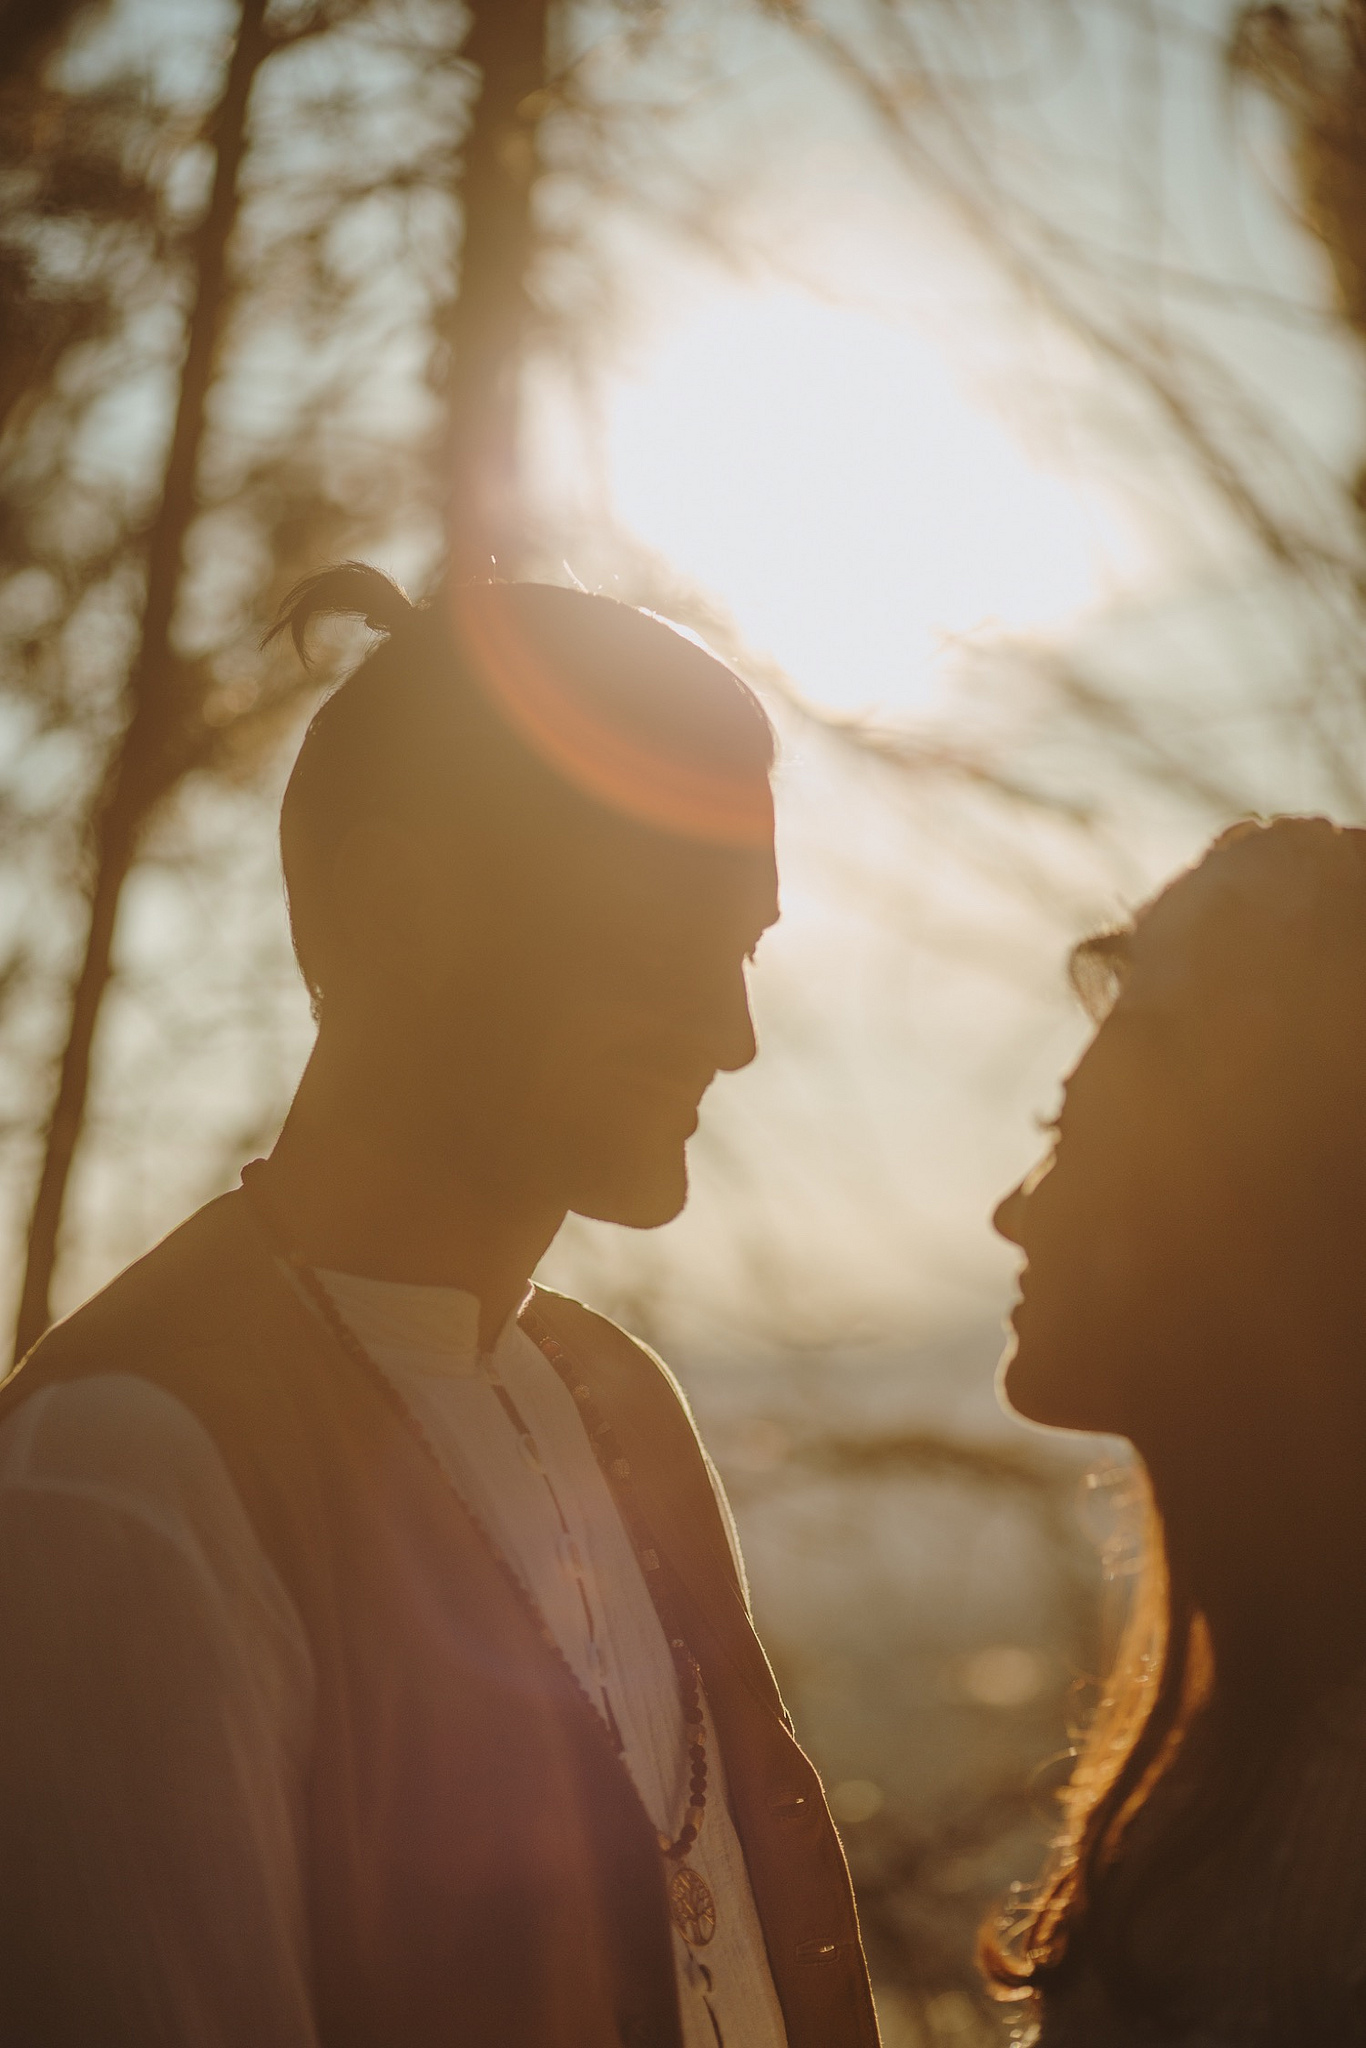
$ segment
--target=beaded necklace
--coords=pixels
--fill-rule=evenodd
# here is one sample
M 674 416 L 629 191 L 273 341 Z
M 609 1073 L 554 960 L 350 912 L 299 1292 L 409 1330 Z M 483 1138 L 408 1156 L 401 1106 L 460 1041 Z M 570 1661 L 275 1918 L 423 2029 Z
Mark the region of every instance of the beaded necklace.
M 679 1691 L 690 1771 L 688 1802 L 677 1836 L 657 1832 L 658 1849 L 673 1868 L 667 1887 L 672 1922 L 691 1948 L 704 1947 L 716 1932 L 716 1905 L 708 1884 L 685 1860 L 700 1832 L 706 1810 L 708 1779 L 706 1729 L 698 1664 L 678 1625 L 660 1555 L 631 1486 L 631 1468 L 610 1425 L 602 1415 L 581 1365 L 528 1303 L 519 1314 L 518 1323 L 554 1369 L 573 1400 L 641 1568 L 672 1657 Z M 283 1249 L 273 1213 L 259 1184 L 257 1161 L 243 1172 L 243 1186 L 269 1235 L 335 1341 L 366 1375 L 453 1492 L 455 1487 L 425 1426 L 339 1310 L 314 1268 L 296 1251 Z M 457 1494 L 475 1531 L 618 1760 L 625 1745 L 604 1683 L 601 1706 L 589 1696 L 561 1647 L 529 1586 L 475 1511 Z M 544 1482 L 566 1543 L 583 1607 L 592 1663 L 598 1649 L 594 1619 L 563 1507 L 542 1464 L 532 1434 L 507 1388 L 491 1370 L 485 1377 L 516 1432 L 524 1456 Z

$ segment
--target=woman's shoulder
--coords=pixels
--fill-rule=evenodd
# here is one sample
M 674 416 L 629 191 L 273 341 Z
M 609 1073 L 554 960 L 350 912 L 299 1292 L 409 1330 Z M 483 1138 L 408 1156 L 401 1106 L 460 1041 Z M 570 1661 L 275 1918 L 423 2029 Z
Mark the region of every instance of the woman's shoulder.
M 1137 1906 L 1129 1935 L 1130 1952 L 1144 1978 L 1161 1989 L 1164 2010 L 1189 2014 L 1186 2024 L 1155 2021 L 1113 2002 L 1100 1971 L 1081 1965 L 1041 1999 L 1036 2040 L 1039 2048 L 1253 2048 L 1253 2044 L 1300 2040 L 1346 2042 L 1366 2039 L 1359 2000 L 1366 1977 L 1366 1668 L 1326 1691 L 1306 1710 L 1275 1763 L 1264 1771 L 1235 1824 Z M 1183 1774 L 1179 1761 L 1132 1826 L 1131 1853 L 1182 1804 L 1199 1772 L 1199 1750 L 1192 1744 Z M 1287 2036 L 1285 2014 L 1296 2013 L 1307 2023 Z
M 1337 1922 L 1366 1972 L 1366 1668 L 1324 1692 L 1306 1714 L 1284 1760 L 1267 1818 L 1274 1837 L 1267 1843 L 1280 1866 L 1283 1893 L 1301 1899 L 1320 1898 L 1325 1915 Z
M 1033 2025 L 1022 2028 L 1012 2039 L 1014 2048 L 1073 2048 L 1155 2048 L 1156 2038 L 1145 2020 L 1122 2012 L 1115 2006 L 1098 1974 L 1088 1970 L 1073 1975 L 1065 1984 L 1050 1990 L 1040 2003 Z
M 1327 1690 L 1316 1703 L 1307 1720 L 1307 1730 L 1311 1743 L 1318 1743 L 1329 1755 L 1337 1751 L 1366 1758 L 1366 1664 L 1362 1664 L 1343 1681 Z
M 1042 1999 L 1036 2016 L 1012 2036 L 1011 2048 L 1245 2048 L 1242 2040 L 1199 2025 L 1177 2031 L 1147 2016 L 1122 2009 L 1114 2001 L 1098 1971 L 1083 1968 Z

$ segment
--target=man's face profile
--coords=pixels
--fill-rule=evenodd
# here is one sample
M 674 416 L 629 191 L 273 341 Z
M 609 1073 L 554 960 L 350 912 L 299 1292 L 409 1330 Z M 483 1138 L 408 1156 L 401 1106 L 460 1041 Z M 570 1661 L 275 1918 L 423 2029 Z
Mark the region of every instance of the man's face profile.
M 425 626 L 372 660 L 318 714 L 287 794 L 281 829 L 296 946 L 315 1001 L 342 1117 L 389 1124 L 430 1186 L 459 1180 L 500 1212 L 572 1213 L 647 1229 L 672 1219 L 687 1199 L 685 1148 L 711 1080 L 750 1063 L 756 1050 L 745 976 L 759 939 L 778 914 L 771 789 L 772 736 L 761 709 L 731 672 L 662 623 L 606 600 L 534 584 L 463 592 L 457 653 Z M 315 853 L 337 811 L 352 817 L 333 853 Z
M 773 852 L 716 850 L 630 831 L 613 854 L 570 876 L 535 952 L 545 1027 L 528 1073 L 528 1118 L 568 1208 L 581 1215 L 644 1229 L 667 1222 L 682 1209 L 687 1196 L 686 1142 L 696 1129 L 700 1100 L 718 1072 L 744 1068 L 757 1051 L 747 988 L 748 967 L 760 937 L 779 914 Z
M 390 1054 L 425 1107 L 433 1143 L 474 1159 L 489 1185 L 529 1187 L 577 1214 L 645 1229 L 671 1220 L 687 1200 L 686 1148 L 703 1095 L 717 1073 L 747 1066 L 757 1050 L 746 985 L 749 964 L 762 933 L 778 916 L 777 877 L 772 848 L 739 851 L 709 847 L 604 819 L 552 839 L 550 859 L 540 849 L 505 888 L 472 874 L 468 847 L 427 845 L 384 892 L 372 929 L 392 971 L 371 960 L 389 1012 Z M 396 920 L 384 914 L 406 895 L 411 913 Z

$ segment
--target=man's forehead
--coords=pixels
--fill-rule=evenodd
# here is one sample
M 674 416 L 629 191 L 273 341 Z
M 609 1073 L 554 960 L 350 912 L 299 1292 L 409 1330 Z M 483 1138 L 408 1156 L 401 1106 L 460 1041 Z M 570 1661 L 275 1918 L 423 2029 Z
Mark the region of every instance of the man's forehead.
M 711 847 L 652 833 L 622 834 L 615 844 L 600 844 L 588 871 L 574 876 L 572 859 L 561 875 L 561 884 L 576 894 L 575 881 L 590 900 L 584 906 L 628 916 L 647 928 L 653 920 L 667 925 L 720 922 L 753 943 L 780 915 L 778 875 L 773 847 L 740 850 Z

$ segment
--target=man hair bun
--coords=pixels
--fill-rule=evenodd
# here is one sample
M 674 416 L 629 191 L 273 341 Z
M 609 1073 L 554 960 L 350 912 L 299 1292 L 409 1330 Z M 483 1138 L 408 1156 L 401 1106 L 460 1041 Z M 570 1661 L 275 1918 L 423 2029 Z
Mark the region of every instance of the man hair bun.
M 264 648 L 287 629 L 303 666 L 309 665 L 306 643 L 307 628 L 317 615 L 338 614 L 362 618 L 367 626 L 392 637 L 417 615 L 419 608 L 413 604 L 397 581 L 376 567 L 352 560 L 318 571 L 298 581 L 284 597 L 274 621 L 261 641 Z

